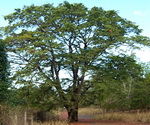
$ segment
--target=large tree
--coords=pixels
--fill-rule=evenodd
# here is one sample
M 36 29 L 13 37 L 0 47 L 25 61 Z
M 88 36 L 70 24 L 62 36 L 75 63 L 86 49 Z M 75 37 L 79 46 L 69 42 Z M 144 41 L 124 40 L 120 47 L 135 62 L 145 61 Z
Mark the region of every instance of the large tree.
M 78 105 L 81 99 L 84 99 L 84 95 L 88 89 L 93 85 L 88 79 L 89 75 L 88 72 L 94 69 L 94 68 L 105 54 L 111 49 L 125 44 L 133 47 L 138 43 L 140 44 L 147 43 L 147 38 L 140 35 L 141 31 L 138 26 L 133 23 L 132 22 L 120 17 L 114 10 L 110 10 L 106 11 L 98 7 L 94 7 L 90 9 L 86 8 L 83 4 L 79 3 L 72 4 L 65 2 L 55 7 L 51 4 L 47 4 L 40 6 L 26 6 L 22 9 L 15 9 L 15 12 L 9 15 L 5 16 L 5 18 L 9 23 L 8 27 L 5 28 L 7 35 L 6 41 L 8 42 L 8 48 L 11 53 L 11 59 L 17 64 L 17 71 L 14 75 L 16 76 L 16 81 L 21 84 L 31 85 L 32 84 L 46 84 L 52 87 L 56 92 L 59 96 L 61 102 L 68 111 L 68 118 L 70 122 L 78 121 Z

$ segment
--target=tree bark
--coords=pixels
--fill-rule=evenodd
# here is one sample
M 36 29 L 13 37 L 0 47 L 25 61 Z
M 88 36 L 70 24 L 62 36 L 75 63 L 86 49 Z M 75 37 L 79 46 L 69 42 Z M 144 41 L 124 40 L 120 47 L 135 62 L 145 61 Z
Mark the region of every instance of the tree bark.
M 74 102 L 75 105 L 73 107 L 69 107 L 67 108 L 68 114 L 68 121 L 71 122 L 78 122 L 78 102 Z

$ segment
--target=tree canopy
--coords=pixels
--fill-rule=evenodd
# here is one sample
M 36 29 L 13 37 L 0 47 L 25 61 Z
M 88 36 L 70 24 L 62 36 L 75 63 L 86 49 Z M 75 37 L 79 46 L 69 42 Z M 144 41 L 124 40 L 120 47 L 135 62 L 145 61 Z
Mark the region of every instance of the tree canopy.
M 68 2 L 64 2 L 55 7 L 51 4 L 47 4 L 40 6 L 30 5 L 32 6 L 26 6 L 22 9 L 15 9 L 15 12 L 8 15 L 4 18 L 10 23 L 5 29 L 7 35 L 6 40 L 8 47 L 7 48 L 11 55 L 10 60 L 16 64 L 17 72 L 13 75 L 17 83 L 26 86 L 35 86 L 40 84 L 44 84 L 54 90 L 58 96 L 61 102 L 68 111 L 68 117 L 70 121 L 78 121 L 78 105 L 80 100 L 84 98 L 84 95 L 93 84 L 87 77 L 91 77 L 90 76 L 89 72 L 95 69 L 100 62 L 100 61 L 105 55 L 109 53 L 112 48 L 116 48 L 120 46 L 125 44 L 131 47 L 134 47 L 138 44 L 148 44 L 149 40 L 148 38 L 140 35 L 142 30 L 136 25 L 132 22 L 119 16 L 116 11 L 112 10 L 107 11 L 101 8 L 97 7 L 93 7 L 89 9 L 80 3 L 71 4 Z

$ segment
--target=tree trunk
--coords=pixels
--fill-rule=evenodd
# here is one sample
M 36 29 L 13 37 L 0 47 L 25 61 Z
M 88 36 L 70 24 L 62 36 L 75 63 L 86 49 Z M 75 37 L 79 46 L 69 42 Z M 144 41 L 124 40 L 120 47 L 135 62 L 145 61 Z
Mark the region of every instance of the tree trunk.
M 71 107 L 67 108 L 68 114 L 68 118 L 69 122 L 78 122 L 78 103 L 76 102 L 74 107 Z
M 69 110 L 71 111 L 68 111 L 68 118 L 69 122 L 78 122 L 78 110 L 72 108 L 72 109 Z

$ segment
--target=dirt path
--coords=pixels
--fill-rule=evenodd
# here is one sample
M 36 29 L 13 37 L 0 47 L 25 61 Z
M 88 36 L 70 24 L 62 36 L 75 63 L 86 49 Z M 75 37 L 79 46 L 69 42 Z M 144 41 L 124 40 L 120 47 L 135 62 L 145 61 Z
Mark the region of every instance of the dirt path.
M 150 125 L 150 123 L 132 123 L 120 121 L 108 121 L 96 120 L 92 119 L 92 115 L 79 115 L 79 122 L 69 124 L 72 125 Z M 67 120 L 67 116 L 68 118 L 67 113 L 68 112 L 62 112 L 61 115 L 61 119 L 63 119 Z

